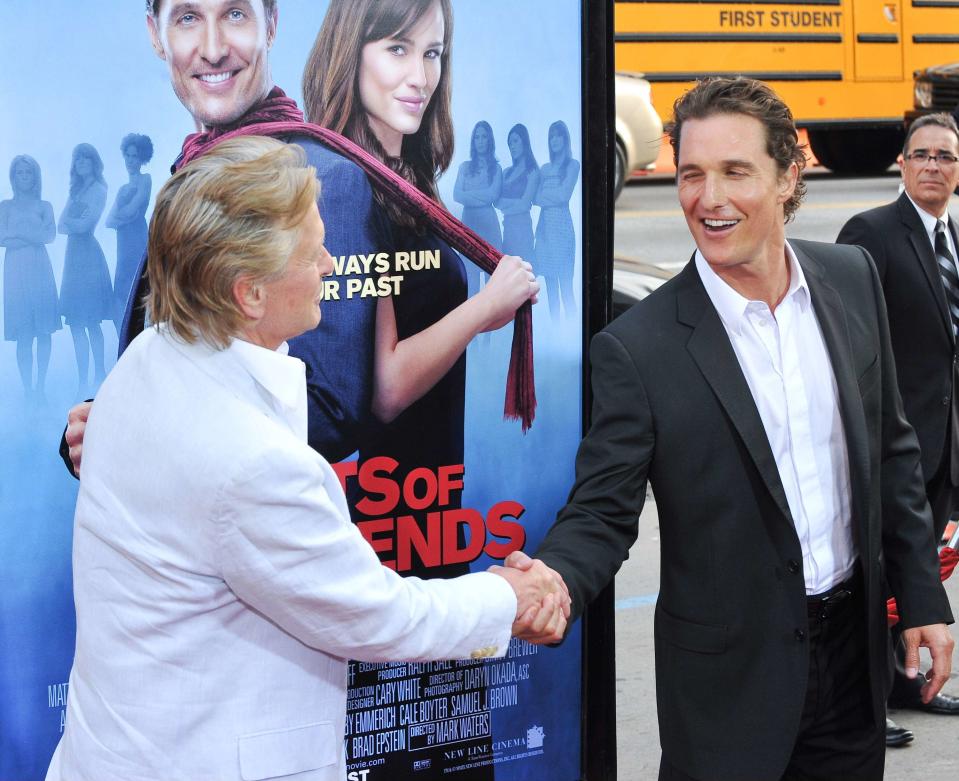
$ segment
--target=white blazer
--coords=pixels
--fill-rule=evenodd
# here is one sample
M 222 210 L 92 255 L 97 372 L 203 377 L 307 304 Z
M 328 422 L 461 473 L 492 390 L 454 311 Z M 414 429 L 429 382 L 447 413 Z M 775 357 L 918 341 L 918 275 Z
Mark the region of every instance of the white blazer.
M 384 567 L 350 520 L 344 496 L 330 465 L 306 444 L 305 366 L 297 359 L 238 341 L 223 351 L 177 341 L 165 330 L 147 329 L 131 345 L 100 389 L 87 426 L 74 534 L 74 588 L 77 613 L 77 646 L 70 682 L 65 731 L 47 774 L 48 781 L 247 781 L 292 777 L 299 781 L 343 781 L 346 772 L 343 752 L 347 657 L 370 661 L 421 660 L 504 654 L 517 604 L 507 581 L 485 572 L 445 581 L 402 578 Z

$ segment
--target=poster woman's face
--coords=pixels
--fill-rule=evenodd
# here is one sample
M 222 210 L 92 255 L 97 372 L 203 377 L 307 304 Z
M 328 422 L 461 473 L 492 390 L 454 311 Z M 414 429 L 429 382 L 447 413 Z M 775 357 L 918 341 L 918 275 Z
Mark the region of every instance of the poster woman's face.
M 80 154 L 74 159 L 74 171 L 76 175 L 82 178 L 86 178 L 93 174 L 93 163 L 87 156 Z
M 135 144 L 129 144 L 124 148 L 123 153 L 124 160 L 127 172 L 132 174 L 140 171 L 141 164 L 138 150 Z
M 474 143 L 477 154 L 482 156 L 488 154 L 489 150 L 489 135 L 485 127 L 479 125 L 474 132 Z
M 559 154 L 563 152 L 565 148 L 565 139 L 563 133 L 558 129 L 553 129 L 549 134 L 548 140 L 550 149 L 554 154 Z
M 523 143 L 518 133 L 511 133 L 508 138 L 508 147 L 514 161 L 518 160 L 524 155 Z
M 21 160 L 15 167 L 14 172 L 14 180 L 17 191 L 23 193 L 29 193 L 33 191 L 34 185 L 34 174 L 31 165 L 25 161 Z
M 368 116 L 370 128 L 389 156 L 400 156 L 403 136 L 415 133 L 419 128 L 425 111 L 440 79 L 445 23 L 440 5 L 436 2 L 407 34 L 397 37 L 368 42 L 362 49 L 359 73 L 359 90 L 361 103 Z

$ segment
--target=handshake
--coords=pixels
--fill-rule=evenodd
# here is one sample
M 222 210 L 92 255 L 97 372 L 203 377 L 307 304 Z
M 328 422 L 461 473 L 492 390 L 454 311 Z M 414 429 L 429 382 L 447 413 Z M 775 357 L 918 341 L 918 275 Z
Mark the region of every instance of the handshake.
M 512 635 L 537 644 L 555 643 L 562 640 L 570 615 L 571 602 L 568 590 L 561 576 L 539 560 L 534 560 L 521 551 L 515 551 L 506 558 L 503 566 L 491 566 L 489 571 L 506 579 L 513 589 L 517 599 L 517 614 L 512 626 Z

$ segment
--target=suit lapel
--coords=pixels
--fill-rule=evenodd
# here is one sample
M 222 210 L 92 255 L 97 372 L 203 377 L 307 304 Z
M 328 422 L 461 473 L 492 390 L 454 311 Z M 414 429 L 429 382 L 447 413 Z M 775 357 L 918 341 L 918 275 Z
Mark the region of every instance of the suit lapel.
M 861 534 L 867 524 L 857 524 L 857 519 L 867 518 L 869 471 L 869 455 L 866 423 L 843 302 L 839 294 L 828 282 L 823 272 L 823 266 L 797 242 L 790 242 L 798 260 L 803 269 L 815 311 L 829 356 L 837 387 L 839 408 L 846 442 L 850 475 L 852 517 Z M 866 541 L 861 539 L 858 544 L 863 545 Z M 870 550 L 867 546 L 859 550 Z
M 792 528 L 792 518 L 774 457 L 758 410 L 722 322 L 708 296 L 693 262 L 689 262 L 681 274 L 683 285 L 677 296 L 679 321 L 694 328 L 686 347 L 737 431 L 772 497 Z
M 906 229 L 907 240 L 912 247 L 916 258 L 926 278 L 939 311 L 943 326 L 948 331 L 950 342 L 953 338 L 952 327 L 942 282 L 935 254 L 924 225 L 915 208 L 904 192 L 898 200 L 900 218 Z

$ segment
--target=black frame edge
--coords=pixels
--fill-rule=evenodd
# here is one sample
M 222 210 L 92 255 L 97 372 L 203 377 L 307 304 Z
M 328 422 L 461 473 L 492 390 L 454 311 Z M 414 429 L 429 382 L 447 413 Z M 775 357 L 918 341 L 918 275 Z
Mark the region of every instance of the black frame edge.
M 584 433 L 589 424 L 591 404 L 588 352 L 589 340 L 610 321 L 612 311 L 613 181 L 615 110 L 614 69 L 613 0 L 581 0 L 582 15 L 583 167 L 583 301 L 584 323 L 582 387 Z M 615 675 L 614 587 L 612 582 L 587 609 L 583 618 L 581 742 L 581 776 L 586 781 L 614 781 L 617 777 Z

